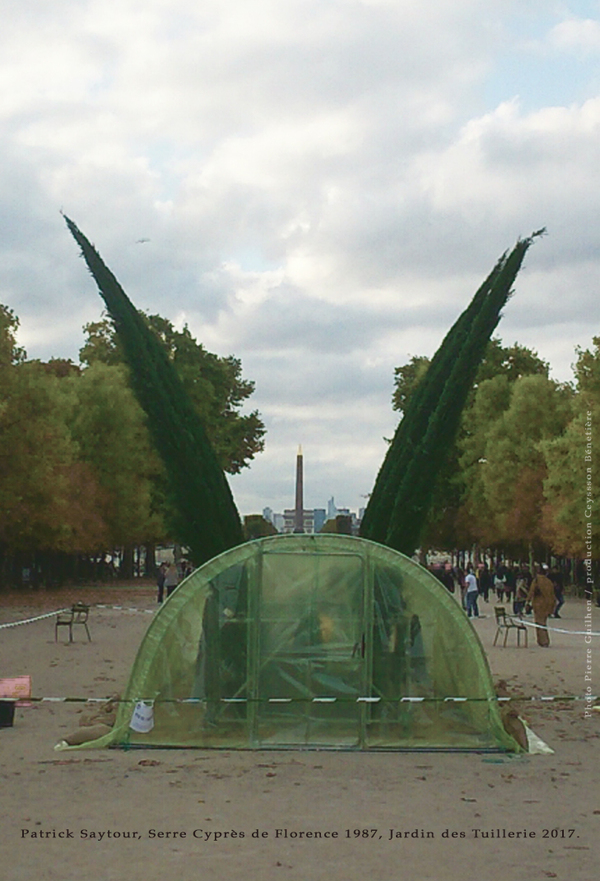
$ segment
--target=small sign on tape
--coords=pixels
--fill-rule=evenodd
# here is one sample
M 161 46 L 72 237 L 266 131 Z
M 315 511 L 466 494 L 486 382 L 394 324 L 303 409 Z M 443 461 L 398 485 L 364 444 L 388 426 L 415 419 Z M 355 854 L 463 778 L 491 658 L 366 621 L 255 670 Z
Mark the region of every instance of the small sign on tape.
M 26 699 L 31 698 L 32 684 L 30 675 L 23 675 L 14 677 L 0 679 L 0 698 L 17 699 L 17 706 L 32 706 Z
M 146 733 L 152 730 L 154 726 L 153 704 L 150 702 L 139 701 L 135 706 L 129 726 L 133 730 L 139 733 Z

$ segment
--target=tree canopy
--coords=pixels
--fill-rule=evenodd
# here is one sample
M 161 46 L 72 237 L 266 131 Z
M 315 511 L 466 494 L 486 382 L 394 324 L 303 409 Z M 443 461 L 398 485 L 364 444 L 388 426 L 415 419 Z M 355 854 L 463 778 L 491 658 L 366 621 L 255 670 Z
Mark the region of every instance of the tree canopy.
M 506 376 L 510 382 L 526 375 L 536 375 L 549 376 L 549 364 L 545 361 L 533 350 L 516 343 L 506 348 L 499 337 L 493 337 L 487 345 L 484 356 L 478 368 L 473 385 L 474 390 L 485 380 L 500 375 Z M 403 413 L 414 392 L 426 373 L 432 360 L 426 356 L 412 356 L 406 364 L 396 368 L 394 372 L 394 390 L 392 396 L 393 409 Z
M 600 421 L 600 337 L 594 337 L 592 349 L 577 349 L 577 361 L 575 365 L 575 392 L 572 397 L 567 427 L 562 434 L 546 439 L 540 446 L 547 468 L 544 484 L 544 503 L 543 516 L 547 539 L 558 553 L 590 558 L 592 548 L 598 548 L 600 539 L 600 511 L 593 501 L 593 485 L 600 468 L 600 446 L 593 442 L 594 428 Z
M 535 351 L 516 343 L 505 347 L 498 337 L 489 343 L 464 410 L 456 441 L 436 484 L 434 499 L 422 535 L 424 546 L 451 549 L 478 546 L 526 556 L 530 553 L 543 557 L 549 550 L 562 555 L 583 555 L 586 533 L 583 522 L 586 480 L 584 453 L 586 422 L 596 417 L 596 407 L 600 406 L 600 338 L 594 340 L 593 350 L 578 349 L 575 367 L 576 386 L 555 381 L 549 378 L 549 366 Z M 404 411 L 429 365 L 429 358 L 415 356 L 395 370 L 394 408 Z M 596 511 L 590 517 L 595 537 L 599 533 Z
M 172 506 L 168 501 L 167 474 L 150 438 L 146 416 L 137 400 L 110 320 L 106 316 L 87 327 L 80 366 L 60 357 L 45 362 L 28 360 L 25 351 L 17 345 L 18 318 L 7 306 L 0 306 L 0 580 L 18 576 L 21 565 L 55 573 L 69 557 L 75 561 L 67 567 L 71 573 L 78 559 L 102 559 L 105 552 L 169 541 L 178 537 L 172 530 Z M 182 366 L 198 410 L 205 412 L 221 463 L 233 472 L 248 465 L 255 453 L 262 448 L 264 427 L 256 411 L 248 416 L 239 411 L 253 391 L 254 384 L 243 378 L 238 358 L 223 358 L 208 352 L 194 340 L 187 328 L 180 333 L 158 315 L 146 319 L 170 337 L 173 359 Z
M 264 448 L 264 425 L 257 410 L 245 415 L 240 410 L 254 392 L 255 384 L 242 376 L 241 360 L 233 356 L 222 357 L 208 351 L 192 335 L 187 325 L 179 332 L 169 320 L 157 314 L 148 315 L 140 311 L 140 315 L 164 346 L 185 390 L 201 419 L 223 469 L 229 473 L 238 473 L 251 462 L 252 458 Z M 122 365 L 129 375 L 126 359 L 113 322 L 106 314 L 102 319 L 85 325 L 86 340 L 80 351 L 80 362 L 88 367 L 99 362 L 112 366 Z

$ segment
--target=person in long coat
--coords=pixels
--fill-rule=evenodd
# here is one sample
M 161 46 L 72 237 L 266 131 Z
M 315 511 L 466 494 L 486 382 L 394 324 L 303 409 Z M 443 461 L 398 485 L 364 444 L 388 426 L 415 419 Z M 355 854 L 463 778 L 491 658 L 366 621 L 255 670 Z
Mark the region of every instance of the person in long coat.
M 548 647 L 550 643 L 547 627 L 547 620 L 549 616 L 553 614 L 556 602 L 553 582 L 536 567 L 536 573 L 531 583 L 527 599 L 527 603 L 532 606 L 536 628 L 537 642 L 539 646 Z
M 165 576 L 164 585 L 168 598 L 178 585 L 180 580 L 178 567 L 175 562 L 172 562 L 166 571 Z

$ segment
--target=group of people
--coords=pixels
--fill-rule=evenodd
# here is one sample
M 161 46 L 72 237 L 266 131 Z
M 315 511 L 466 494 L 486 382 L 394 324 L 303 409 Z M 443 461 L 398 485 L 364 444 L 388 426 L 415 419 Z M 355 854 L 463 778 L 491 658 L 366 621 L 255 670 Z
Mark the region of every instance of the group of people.
M 193 572 L 193 568 L 187 560 L 181 560 L 178 565 L 175 561 L 169 563 L 164 561 L 160 566 L 157 573 L 157 602 L 161 604 L 165 596 L 169 597 L 183 579 Z
M 458 567 L 434 567 L 432 571 L 453 594 L 457 586 L 460 590 L 463 607 L 469 617 L 479 617 L 478 599 L 481 595 L 487 603 L 494 594 L 498 603 L 512 603 L 513 614 L 521 617 L 525 614 L 533 613 L 538 645 L 545 647 L 549 645 L 547 622 L 548 617 L 561 618 L 560 610 L 564 604 L 564 575 L 558 568 L 549 569 L 546 564 L 534 566 L 533 574 L 527 565 L 511 566 L 500 564 L 492 571 L 487 564 L 475 568 L 469 563 L 466 573 Z
M 524 612 L 532 612 L 536 629 L 537 644 L 545 648 L 550 645 L 547 623 L 549 617 L 560 618 L 560 610 L 564 604 L 564 575 L 557 569 L 550 570 L 546 564 L 535 565 L 533 575 L 529 568 L 523 564 L 518 568 L 512 568 L 501 565 L 496 570 L 494 577 L 494 588 L 499 603 L 512 601 L 514 614 L 522 617 Z

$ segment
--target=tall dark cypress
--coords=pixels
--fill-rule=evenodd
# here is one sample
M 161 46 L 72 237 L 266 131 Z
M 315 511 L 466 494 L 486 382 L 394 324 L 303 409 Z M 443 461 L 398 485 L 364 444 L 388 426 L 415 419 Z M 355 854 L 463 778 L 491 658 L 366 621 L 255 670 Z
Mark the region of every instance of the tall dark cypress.
M 519 241 L 509 255 L 503 256 L 447 336 L 434 357 L 423 381 L 415 393 L 399 426 L 388 455 L 390 459 L 369 503 L 375 496 L 376 508 L 361 534 L 408 554 L 414 552 L 431 505 L 436 480 L 457 434 L 463 409 L 488 342 L 500 319 L 501 311 L 510 296 L 512 286 L 529 246 L 540 231 L 527 239 Z
M 396 431 L 379 472 L 361 523 L 361 535 L 372 540 L 384 542 L 398 486 L 415 450 L 426 430 L 432 412 L 438 404 L 451 368 L 459 354 L 475 317 L 488 296 L 495 279 L 505 264 L 507 255 L 503 255 L 474 296 L 469 306 L 463 312 L 449 331 L 434 356 L 425 375 L 412 396 L 408 407 Z
M 172 526 L 174 537 L 189 548 L 194 562 L 198 565 L 243 541 L 240 519 L 228 483 L 199 417 L 190 400 L 162 342 L 148 326 L 96 250 L 71 220 L 65 217 L 68 228 L 78 244 L 116 328 L 131 375 L 133 389 L 139 402 L 146 414 L 149 431 L 165 467 L 168 482 L 167 491 L 174 517 Z

